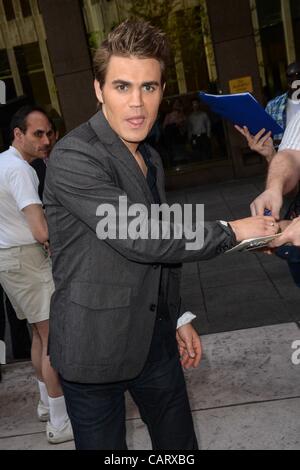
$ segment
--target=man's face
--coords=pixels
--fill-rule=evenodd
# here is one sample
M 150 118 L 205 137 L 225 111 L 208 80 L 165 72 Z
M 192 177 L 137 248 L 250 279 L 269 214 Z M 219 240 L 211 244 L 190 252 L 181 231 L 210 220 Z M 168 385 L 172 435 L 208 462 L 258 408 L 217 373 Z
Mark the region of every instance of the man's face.
M 106 77 L 105 83 L 101 89 L 98 81 L 95 81 L 95 89 L 98 100 L 102 103 L 102 110 L 111 127 L 119 136 L 131 151 L 135 152 L 138 144 L 146 138 L 150 131 L 157 117 L 158 111 L 163 95 L 163 88 L 161 84 L 161 67 L 159 61 L 155 59 L 142 59 L 134 57 L 127 58 L 116 56 L 112 56 L 109 62 Z
M 18 148 L 24 156 L 32 159 L 48 157 L 56 141 L 55 134 L 49 121 L 45 115 L 36 111 L 28 115 L 27 120 L 27 129 L 24 134 L 20 129 L 15 129 L 15 138 L 14 142 L 16 143 Z

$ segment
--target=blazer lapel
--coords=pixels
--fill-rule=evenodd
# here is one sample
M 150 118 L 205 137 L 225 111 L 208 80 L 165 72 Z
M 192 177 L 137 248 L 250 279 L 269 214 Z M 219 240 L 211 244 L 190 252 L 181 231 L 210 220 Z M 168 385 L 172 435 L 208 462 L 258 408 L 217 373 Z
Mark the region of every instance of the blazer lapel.
M 145 177 L 144 176 L 139 166 L 134 157 L 126 146 L 119 137 L 112 129 L 101 111 L 100 111 L 89 120 L 90 124 L 101 142 L 106 146 L 108 150 L 114 158 L 121 159 L 130 172 L 133 181 L 143 192 L 145 197 L 149 204 L 153 203 L 153 198 Z

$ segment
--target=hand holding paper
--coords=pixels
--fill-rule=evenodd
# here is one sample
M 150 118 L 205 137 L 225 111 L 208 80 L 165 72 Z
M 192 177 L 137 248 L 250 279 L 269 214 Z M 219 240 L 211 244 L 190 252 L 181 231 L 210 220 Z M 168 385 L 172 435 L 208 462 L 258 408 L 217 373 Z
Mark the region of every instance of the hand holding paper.
M 253 238 L 266 237 L 271 237 L 276 235 L 280 229 L 279 225 L 276 221 L 274 217 L 270 216 L 259 216 L 255 217 L 251 217 L 235 221 L 229 223 L 235 234 L 237 241 L 239 242 Z
M 296 217 L 292 222 L 288 221 L 287 228 L 279 235 L 281 236 L 275 239 L 270 245 L 271 248 L 275 248 L 280 246 L 289 244 L 300 247 L 300 217 Z
M 234 231 L 237 239 L 240 243 L 233 248 L 227 251 L 226 253 L 239 252 L 260 249 L 266 246 L 277 237 L 280 230 L 280 226 L 272 216 L 259 216 L 238 220 L 239 221 L 230 222 L 230 225 Z
M 249 148 L 254 151 L 258 153 L 264 157 L 269 164 L 276 153 L 274 146 L 271 132 L 266 133 L 266 129 L 261 129 L 261 131 L 254 136 L 251 134 L 246 126 L 242 128 L 235 124 L 235 128 L 246 138 Z

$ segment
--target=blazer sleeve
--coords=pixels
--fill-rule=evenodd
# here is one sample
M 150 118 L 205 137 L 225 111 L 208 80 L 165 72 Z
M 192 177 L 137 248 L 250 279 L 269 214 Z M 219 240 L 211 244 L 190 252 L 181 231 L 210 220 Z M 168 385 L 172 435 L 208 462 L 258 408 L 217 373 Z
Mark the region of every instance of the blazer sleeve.
M 99 238 L 99 206 L 108 205 L 112 208 L 116 216 L 117 230 L 119 226 L 119 198 L 127 196 L 125 192 L 115 184 L 109 168 L 102 160 L 91 154 L 93 147 L 87 144 L 80 143 L 76 149 L 57 148 L 52 152 L 47 171 L 44 203 L 47 210 L 47 205 L 55 203 L 61 205 L 76 218 L 85 224 L 88 230 L 92 231 Z M 154 224 L 160 230 L 158 239 L 151 238 L 151 225 L 152 221 L 146 210 L 143 214 L 143 226 L 147 232 L 147 239 L 134 239 L 130 238 L 122 239 L 118 237 L 114 239 L 108 238 L 99 240 L 99 243 L 106 243 L 125 257 L 130 260 L 143 263 L 179 263 L 211 258 L 231 248 L 236 242 L 232 231 L 218 222 L 201 222 L 193 227 L 198 240 L 203 234 L 202 241 L 196 249 L 187 249 L 187 244 L 192 241 L 188 238 L 193 234 L 186 231 L 181 239 L 176 239 L 174 232 L 181 228 L 169 222 L 156 220 Z M 161 230 L 165 232 L 169 230 L 169 237 L 164 239 L 161 234 Z M 128 224 L 135 218 L 128 216 Z M 128 200 L 128 207 L 132 202 Z

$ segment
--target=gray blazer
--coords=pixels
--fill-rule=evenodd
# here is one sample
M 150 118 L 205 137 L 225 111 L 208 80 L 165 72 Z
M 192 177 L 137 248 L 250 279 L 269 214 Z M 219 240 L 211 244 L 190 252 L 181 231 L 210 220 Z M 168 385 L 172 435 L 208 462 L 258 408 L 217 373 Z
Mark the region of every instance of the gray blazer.
M 57 144 L 51 155 L 47 171 L 44 198 L 50 234 L 55 290 L 51 301 L 49 350 L 52 365 L 66 380 L 83 383 L 103 383 L 121 381 L 136 377 L 144 366 L 150 346 L 156 314 L 161 273 L 169 310 L 175 332 L 177 320 L 184 309 L 180 300 L 180 289 L 181 263 L 213 257 L 234 245 L 234 239 L 231 230 L 216 222 L 205 224 L 205 245 L 200 251 L 189 251 L 185 249 L 186 240 L 150 240 L 99 240 L 95 232 L 100 218 L 95 214 L 100 203 L 111 203 L 118 209 L 120 196 L 127 195 L 129 203 L 141 203 L 149 208 L 153 202 L 152 195 L 145 178 L 131 153 L 110 126 L 101 111 L 87 122 L 71 132 Z M 152 161 L 157 168 L 157 184 L 162 202 L 166 201 L 164 189 L 164 172 L 159 155 L 148 146 Z

